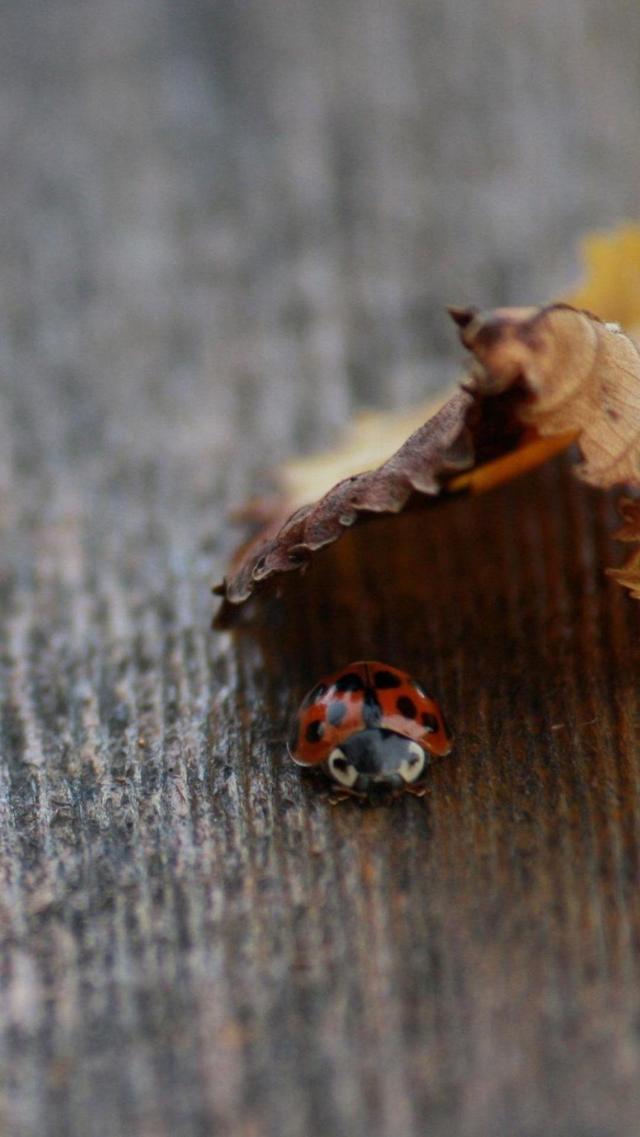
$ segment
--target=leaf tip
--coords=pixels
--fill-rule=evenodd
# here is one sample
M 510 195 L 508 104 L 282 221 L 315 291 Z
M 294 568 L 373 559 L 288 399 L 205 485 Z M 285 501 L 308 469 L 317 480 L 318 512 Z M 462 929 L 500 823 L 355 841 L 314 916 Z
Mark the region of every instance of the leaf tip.
M 473 306 L 466 307 L 448 306 L 447 310 L 454 323 L 463 331 L 471 324 L 478 314 L 479 310 L 477 307 Z

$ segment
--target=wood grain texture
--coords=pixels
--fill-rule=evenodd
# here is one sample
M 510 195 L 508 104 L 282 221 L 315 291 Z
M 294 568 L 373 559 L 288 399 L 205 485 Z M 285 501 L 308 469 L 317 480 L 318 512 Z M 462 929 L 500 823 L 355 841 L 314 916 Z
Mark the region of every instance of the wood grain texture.
M 441 310 L 445 302 L 499 304 L 546 300 L 574 277 L 574 241 L 583 229 L 639 213 L 640 153 L 635 145 L 640 9 L 621 0 L 575 4 L 309 1 L 5 0 L 0 17 L 0 320 L 0 700 L 0 1131 L 12 1137 L 276 1137 L 486 1137 L 636 1137 L 640 1123 L 638 609 L 600 571 L 614 561 L 612 501 L 573 482 L 563 461 L 483 499 L 366 526 L 344 540 L 235 639 L 210 634 L 210 586 L 235 540 L 224 518 L 280 456 L 332 440 L 356 404 L 399 405 L 446 381 L 458 355 Z M 428 799 L 378 809 L 330 808 L 313 780 L 286 762 L 283 741 L 296 699 L 321 672 L 368 653 L 424 675 L 448 712 L 458 740 L 454 755 L 435 769 Z

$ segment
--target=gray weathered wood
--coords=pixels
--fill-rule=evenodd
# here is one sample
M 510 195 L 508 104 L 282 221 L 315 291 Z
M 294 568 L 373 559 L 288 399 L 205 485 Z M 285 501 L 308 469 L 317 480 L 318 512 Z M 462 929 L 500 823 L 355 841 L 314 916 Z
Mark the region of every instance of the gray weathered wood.
M 639 6 L 623 2 L 469 4 L 454 0 L 218 0 L 5 0 L 0 17 L 0 313 L 1 863 L 0 1130 L 11 1137 L 207 1137 L 214 1132 L 242 1137 L 418 1137 L 635 1137 L 640 1126 L 638 609 L 602 578 L 600 565 L 613 562 L 611 503 L 570 482 L 563 462 L 483 501 L 365 529 L 328 554 L 251 635 L 212 636 L 209 590 L 234 542 L 224 512 L 253 491 L 280 456 L 331 441 L 357 404 L 405 404 L 447 379 L 459 354 L 442 305 L 545 300 L 576 276 L 575 242 L 583 230 L 640 214 L 638 125 Z M 288 765 L 282 744 L 296 699 L 323 670 L 369 653 L 421 672 L 439 694 L 459 737 L 455 757 L 435 771 L 429 798 L 385 809 L 329 808 L 313 782 Z

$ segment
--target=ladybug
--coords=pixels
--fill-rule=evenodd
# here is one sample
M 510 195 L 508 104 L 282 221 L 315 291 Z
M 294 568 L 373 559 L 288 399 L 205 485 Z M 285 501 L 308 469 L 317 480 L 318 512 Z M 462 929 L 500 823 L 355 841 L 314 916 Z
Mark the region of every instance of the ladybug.
M 440 757 L 450 753 L 452 742 L 438 705 L 410 675 L 387 664 L 375 661 L 358 661 L 350 664 L 316 684 L 302 701 L 289 741 L 289 754 L 298 765 L 321 768 L 342 790 L 340 797 L 352 795 L 367 799 L 380 791 L 424 793 L 420 785 L 426 775 L 431 754 Z

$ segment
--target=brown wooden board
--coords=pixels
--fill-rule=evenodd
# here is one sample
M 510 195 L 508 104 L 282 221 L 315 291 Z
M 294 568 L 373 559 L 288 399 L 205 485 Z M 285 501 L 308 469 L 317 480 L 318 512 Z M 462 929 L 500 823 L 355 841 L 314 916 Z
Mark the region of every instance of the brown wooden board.
M 210 584 L 220 576 L 235 539 L 226 512 L 266 483 L 265 471 L 282 457 L 333 441 L 357 405 L 404 405 L 445 383 L 461 358 L 443 304 L 541 302 L 568 286 L 576 272 L 575 241 L 582 230 L 639 214 L 640 150 L 635 144 L 640 8 L 629 3 L 463 5 L 456 2 L 124 0 L 5 0 L 0 15 L 0 880 L 0 1133 L 13 1137 L 567 1137 L 635 1137 L 640 1128 L 639 609 L 602 571 L 616 560 L 613 500 L 576 483 L 565 458 L 491 494 L 365 524 L 327 552 L 234 636 L 212 634 Z M 452 756 L 434 767 L 427 797 L 375 808 L 329 805 L 321 785 L 288 762 L 284 741 L 298 699 L 321 673 L 368 654 L 420 674 L 440 700 L 458 740 Z

